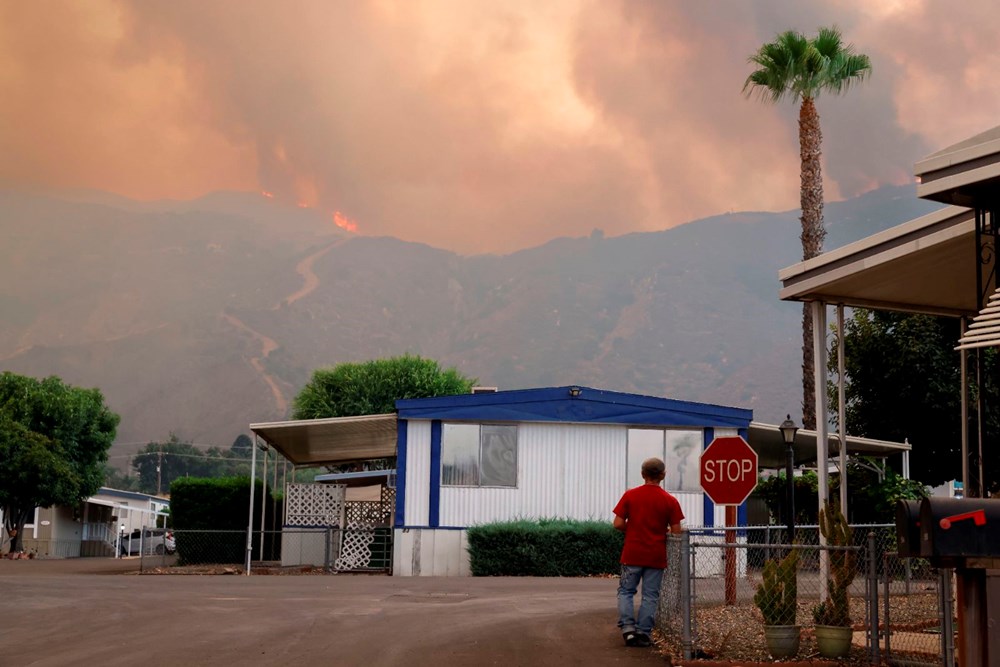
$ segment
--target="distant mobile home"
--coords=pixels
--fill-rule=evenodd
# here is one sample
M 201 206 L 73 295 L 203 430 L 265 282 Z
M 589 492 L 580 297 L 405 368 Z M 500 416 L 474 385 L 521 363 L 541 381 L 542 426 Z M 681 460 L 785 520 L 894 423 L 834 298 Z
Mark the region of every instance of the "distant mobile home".
M 33 519 L 25 525 L 22 543 L 24 549 L 40 556 L 58 557 L 113 556 L 116 552 L 116 541 L 120 535 L 129 533 L 136 529 L 157 525 L 158 517 L 165 516 L 171 502 L 167 498 L 143 493 L 101 487 L 97 493 L 74 506 L 57 505 L 48 508 L 36 507 Z
M 688 525 L 706 526 L 721 525 L 723 516 L 705 496 L 699 484 L 699 455 L 714 437 L 739 435 L 747 439 L 752 410 L 600 390 L 579 385 L 397 401 L 397 469 L 393 572 L 398 575 L 469 575 L 469 565 L 465 529 L 478 524 L 522 518 L 556 517 L 610 522 L 613 508 L 625 489 L 641 484 L 640 463 L 651 455 L 663 458 L 668 468 L 664 487 L 680 500 Z M 739 511 L 739 523 L 746 523 L 745 504 Z

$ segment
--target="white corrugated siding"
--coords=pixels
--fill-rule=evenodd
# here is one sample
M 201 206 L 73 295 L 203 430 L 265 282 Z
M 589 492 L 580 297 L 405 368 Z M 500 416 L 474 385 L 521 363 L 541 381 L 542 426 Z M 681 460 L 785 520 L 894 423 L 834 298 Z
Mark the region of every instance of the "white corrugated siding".
M 410 526 L 426 526 L 429 522 L 430 455 L 431 430 L 429 421 L 410 421 L 405 422 L 407 430 L 404 515 L 404 524 Z
M 394 549 L 393 574 L 397 576 L 471 576 L 466 530 L 408 529 L 404 530 L 396 529 L 394 533 Z
M 688 526 L 703 526 L 704 506 L 703 493 L 682 493 L 676 492 L 671 494 L 676 497 L 680 504 L 685 517 L 684 524 Z
M 520 518 L 560 517 L 611 521 L 613 509 L 625 487 L 625 453 L 627 428 L 620 426 L 557 424 L 520 424 L 518 436 L 518 487 L 514 489 L 442 487 L 440 497 L 440 526 L 468 526 L 493 521 Z

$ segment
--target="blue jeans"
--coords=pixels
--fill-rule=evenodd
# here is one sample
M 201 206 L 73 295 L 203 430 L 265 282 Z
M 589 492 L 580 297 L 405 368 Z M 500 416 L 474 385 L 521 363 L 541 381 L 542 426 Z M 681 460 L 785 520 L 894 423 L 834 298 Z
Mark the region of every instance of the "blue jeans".
M 622 565 L 619 585 L 617 595 L 619 618 L 618 625 L 623 633 L 636 630 L 647 635 L 652 631 L 656 616 L 663 574 L 663 569 L 637 566 Z M 635 615 L 634 598 L 641 580 L 642 590 L 637 621 Z

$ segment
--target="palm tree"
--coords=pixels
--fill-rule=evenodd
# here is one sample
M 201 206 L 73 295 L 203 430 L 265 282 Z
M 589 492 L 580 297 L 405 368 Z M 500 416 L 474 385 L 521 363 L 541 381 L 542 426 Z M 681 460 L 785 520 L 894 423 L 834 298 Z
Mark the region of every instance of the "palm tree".
M 819 28 L 818 35 L 810 40 L 797 31 L 787 31 L 778 35 L 774 41 L 765 44 L 747 60 L 757 67 L 746 79 L 742 92 L 750 96 L 757 93 L 763 100 L 774 103 L 786 98 L 801 102 L 799 111 L 801 239 L 804 261 L 821 253 L 825 233 L 823 218 L 823 188 L 821 166 L 821 151 L 822 135 L 815 100 L 822 90 L 838 94 L 871 74 L 871 64 L 867 55 L 855 53 L 852 45 L 843 43 L 840 31 L 834 28 Z M 815 429 L 815 407 L 812 342 L 813 328 L 808 304 L 803 304 L 803 345 L 802 350 L 803 388 L 803 423 L 806 428 Z

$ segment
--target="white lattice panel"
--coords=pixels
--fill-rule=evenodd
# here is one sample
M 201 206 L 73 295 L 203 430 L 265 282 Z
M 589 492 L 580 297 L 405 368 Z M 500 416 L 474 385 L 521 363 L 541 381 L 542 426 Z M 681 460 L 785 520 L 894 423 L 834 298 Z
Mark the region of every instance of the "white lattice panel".
M 334 569 L 343 571 L 367 568 L 371 560 L 371 545 L 374 540 L 374 531 L 368 530 L 359 530 L 358 522 L 349 521 L 342 542 L 340 555 L 335 562 Z
M 391 516 L 391 505 L 378 501 L 348 501 L 345 508 L 346 524 L 353 527 L 370 528 L 388 526 Z
M 325 484 L 304 483 L 300 484 L 289 484 L 287 488 L 286 526 L 337 526 L 341 525 L 345 502 L 346 486 Z

